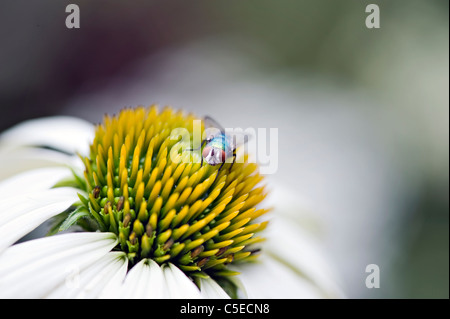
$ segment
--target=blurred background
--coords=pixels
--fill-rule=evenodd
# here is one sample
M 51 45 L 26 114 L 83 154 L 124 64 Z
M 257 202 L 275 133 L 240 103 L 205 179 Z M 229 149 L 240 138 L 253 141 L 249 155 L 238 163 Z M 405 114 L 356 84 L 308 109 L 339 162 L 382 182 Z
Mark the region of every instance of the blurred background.
M 340 278 L 346 295 L 352 298 L 449 298 L 449 1 L 280 0 L 154 1 L 50 1 L 1 0 L 0 8 L 0 132 L 25 119 L 55 115 L 73 115 L 96 123 L 101 121 L 104 113 L 114 113 L 126 106 L 149 105 L 155 103 L 211 116 L 227 127 L 279 128 L 279 165 L 277 173 L 268 177 L 271 187 L 279 190 L 292 189 L 298 196 L 299 204 L 320 220 L 320 236 L 330 261 Z M 366 7 L 370 2 L 380 6 L 381 29 L 369 29 L 365 27 Z M 379 265 L 381 272 L 380 289 L 367 289 L 365 267 L 373 263 Z M 67 29 L 65 8 L 71 2 L 80 6 L 80 29 Z

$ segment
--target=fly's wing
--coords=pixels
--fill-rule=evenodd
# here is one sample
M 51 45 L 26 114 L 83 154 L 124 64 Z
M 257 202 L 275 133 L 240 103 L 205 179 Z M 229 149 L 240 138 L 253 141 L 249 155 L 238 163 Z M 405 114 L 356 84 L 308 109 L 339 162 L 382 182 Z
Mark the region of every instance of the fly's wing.
M 204 119 L 205 128 L 215 128 L 219 129 L 222 133 L 225 133 L 225 129 L 216 121 L 210 117 L 209 116 L 205 116 Z
M 246 148 L 238 148 L 248 142 L 250 136 L 241 131 L 233 132 L 227 132 L 225 137 L 226 141 L 225 145 L 226 145 L 225 149 L 227 162 L 229 163 L 233 162 L 237 160 L 237 162 L 242 163 L 244 158 L 243 156 L 246 152 Z
M 205 115 L 204 120 L 204 127 L 205 125 L 204 138 L 208 140 L 209 140 L 220 135 L 224 135 L 225 134 L 225 130 L 220 124 L 210 117 Z
M 234 132 L 234 131 L 226 135 L 228 143 L 232 152 L 237 148 L 247 143 L 251 137 L 251 135 L 249 135 L 241 131 Z

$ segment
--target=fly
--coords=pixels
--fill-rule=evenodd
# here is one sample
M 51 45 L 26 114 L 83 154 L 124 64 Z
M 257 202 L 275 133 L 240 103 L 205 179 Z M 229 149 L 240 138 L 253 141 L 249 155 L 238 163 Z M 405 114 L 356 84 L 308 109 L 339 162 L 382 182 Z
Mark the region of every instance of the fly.
M 201 166 L 203 165 L 203 161 L 212 166 L 221 165 L 218 171 L 219 173 L 228 158 L 233 157 L 233 161 L 230 167 L 230 171 L 236 160 L 236 148 L 246 143 L 248 139 L 246 135 L 239 139 L 235 136 L 230 135 L 225 133 L 225 129 L 223 127 L 210 117 L 206 116 L 204 119 L 206 138 L 202 142 L 200 148 L 204 146 L 201 159 Z M 195 149 L 189 149 L 189 151 L 193 151 Z

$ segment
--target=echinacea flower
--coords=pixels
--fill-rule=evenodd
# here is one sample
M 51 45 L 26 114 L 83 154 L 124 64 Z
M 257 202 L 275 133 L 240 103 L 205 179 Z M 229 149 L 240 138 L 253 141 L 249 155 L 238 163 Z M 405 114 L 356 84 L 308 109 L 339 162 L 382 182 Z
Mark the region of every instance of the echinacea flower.
M 175 128 L 185 128 L 192 134 L 194 116 L 166 109 L 140 107 L 121 111 L 117 116 L 106 116 L 103 123 L 95 127 L 81 120 L 61 117 L 28 121 L 0 135 L 1 172 L 11 176 L 0 183 L 0 297 L 61 298 L 83 297 L 130 298 L 188 298 L 271 297 L 275 298 L 336 297 L 341 295 L 325 264 L 301 230 L 292 212 L 287 222 L 281 218 L 274 220 L 273 238 L 264 244 L 268 210 L 263 201 L 267 194 L 256 164 L 245 162 L 224 165 L 223 169 L 196 161 L 174 161 L 170 150 L 179 140 L 172 133 Z M 16 242 L 48 220 L 51 227 L 46 237 Z M 198 154 L 181 152 L 174 156 L 195 158 Z

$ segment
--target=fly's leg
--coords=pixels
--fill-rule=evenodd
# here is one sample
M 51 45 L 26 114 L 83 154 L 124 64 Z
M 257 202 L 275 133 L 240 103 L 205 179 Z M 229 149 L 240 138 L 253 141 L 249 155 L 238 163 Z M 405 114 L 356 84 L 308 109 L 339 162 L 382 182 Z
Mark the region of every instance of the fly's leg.
M 232 157 L 233 155 L 233 161 L 229 169 L 229 173 L 230 172 L 233 166 L 236 161 L 236 153 L 234 150 Z M 226 161 L 223 161 L 217 172 L 217 174 L 213 183 L 214 184 L 217 179 L 218 175 Z
M 207 141 L 206 139 L 204 140 L 203 140 L 201 144 L 198 148 L 194 149 L 193 148 L 189 149 L 184 149 L 183 152 L 186 151 L 196 151 L 202 148 Z
M 222 168 L 225 163 L 225 161 L 223 161 L 218 171 L 218 174 L 220 172 Z
M 229 169 L 230 172 L 233 166 L 236 161 L 236 151 L 233 151 L 233 161 Z
M 183 152 L 186 151 L 196 151 L 202 148 L 207 141 L 207 139 L 203 140 L 201 144 L 198 148 L 194 149 L 193 148 L 189 149 L 184 149 Z M 203 160 L 203 156 L 201 156 L 201 166 L 202 168 Z
M 215 178 L 213 184 L 215 183 L 222 168 L 225 163 L 225 161 L 223 161 L 221 165 L 217 171 L 217 173 Z

